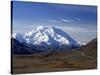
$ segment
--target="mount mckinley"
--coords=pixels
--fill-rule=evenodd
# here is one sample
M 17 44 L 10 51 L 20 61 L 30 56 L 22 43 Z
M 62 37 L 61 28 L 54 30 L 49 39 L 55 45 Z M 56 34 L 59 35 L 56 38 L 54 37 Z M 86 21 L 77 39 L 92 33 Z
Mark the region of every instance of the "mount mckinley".
M 58 51 L 64 50 L 68 50 L 76 48 L 79 48 L 80 46 L 80 44 L 69 36 L 69 35 L 60 29 L 58 28 L 46 26 L 40 26 L 36 28 L 29 32 L 24 34 L 16 33 L 13 34 L 12 38 L 11 42 L 12 40 L 12 52 L 15 54 L 24 54 L 33 53 L 37 53 L 51 51 L 55 50 Z

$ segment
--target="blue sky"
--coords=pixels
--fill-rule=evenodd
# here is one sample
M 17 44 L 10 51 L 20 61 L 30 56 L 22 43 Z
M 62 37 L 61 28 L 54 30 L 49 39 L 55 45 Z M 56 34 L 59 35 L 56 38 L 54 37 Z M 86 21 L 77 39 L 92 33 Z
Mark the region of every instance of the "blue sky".
M 20 33 L 18 32 L 23 33 L 24 33 L 29 31 L 35 28 L 35 27 L 42 26 L 40 25 L 45 26 L 54 26 L 59 28 L 63 30 L 75 39 L 81 42 L 85 43 L 89 42 L 89 41 L 97 36 L 97 8 L 96 6 L 92 6 L 76 5 L 63 4 L 47 3 L 31 2 L 17 1 L 13 1 L 13 32 Z

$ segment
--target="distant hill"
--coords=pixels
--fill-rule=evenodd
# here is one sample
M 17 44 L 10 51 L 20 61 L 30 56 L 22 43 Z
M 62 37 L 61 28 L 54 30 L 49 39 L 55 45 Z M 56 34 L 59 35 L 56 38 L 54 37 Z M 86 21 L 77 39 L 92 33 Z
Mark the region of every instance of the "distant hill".
M 88 45 L 83 46 L 78 49 L 74 49 L 71 51 L 67 51 L 55 53 L 53 53 L 53 56 L 58 58 L 59 59 L 63 59 L 64 61 L 67 60 L 67 62 L 72 64 L 75 66 L 73 67 L 78 67 L 79 68 L 80 66 L 80 69 L 85 69 L 83 68 L 90 69 L 97 68 L 97 38 L 92 40 L 87 44 Z M 50 54 L 49 55 L 50 57 Z
M 96 58 L 97 54 L 97 38 L 92 40 L 86 45 L 81 47 L 80 48 L 79 50 L 83 52 L 85 52 L 83 53 L 89 56 L 95 56 Z

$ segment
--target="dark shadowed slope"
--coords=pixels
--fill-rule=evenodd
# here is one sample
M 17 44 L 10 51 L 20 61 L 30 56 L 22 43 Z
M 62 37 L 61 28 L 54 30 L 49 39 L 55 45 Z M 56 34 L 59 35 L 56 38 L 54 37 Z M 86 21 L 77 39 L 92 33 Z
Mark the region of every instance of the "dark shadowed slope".
M 11 38 L 11 44 L 12 54 L 20 54 L 18 55 L 23 54 L 32 54 L 40 52 L 33 47 L 30 47 L 23 44 L 16 40 L 17 39 Z

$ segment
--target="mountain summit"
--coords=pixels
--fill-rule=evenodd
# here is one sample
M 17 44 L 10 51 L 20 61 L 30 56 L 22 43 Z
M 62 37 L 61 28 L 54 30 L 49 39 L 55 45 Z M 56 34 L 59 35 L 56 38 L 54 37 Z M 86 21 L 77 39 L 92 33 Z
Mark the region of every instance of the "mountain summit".
M 27 33 L 23 34 L 18 33 L 14 34 L 13 38 L 20 42 L 20 43 L 24 43 L 26 45 L 31 46 L 35 46 L 36 49 L 41 50 L 55 50 L 53 49 L 57 50 L 60 49 L 58 50 L 63 49 L 71 49 L 80 47 L 80 44 L 69 36 L 69 35 L 60 29 L 58 28 L 47 26 L 40 26 Z

